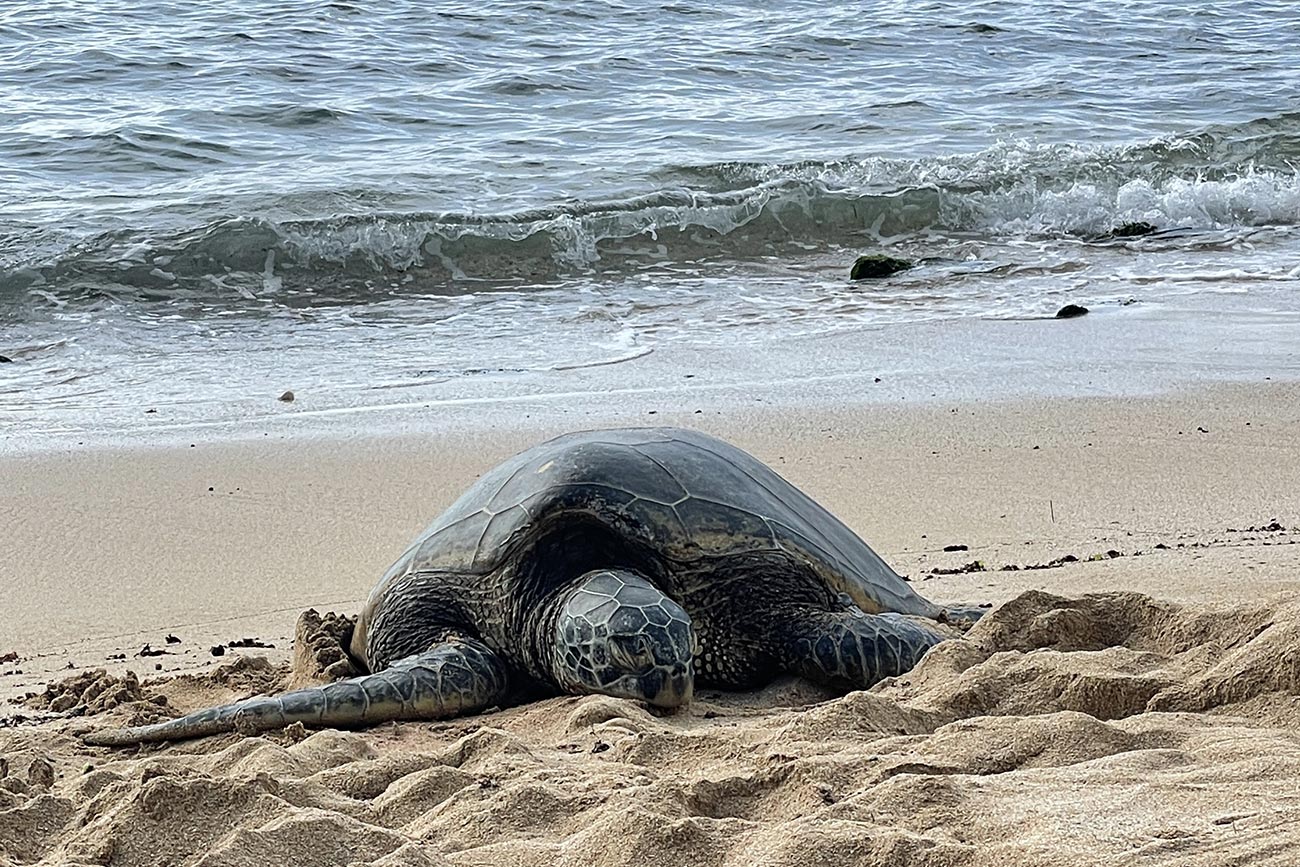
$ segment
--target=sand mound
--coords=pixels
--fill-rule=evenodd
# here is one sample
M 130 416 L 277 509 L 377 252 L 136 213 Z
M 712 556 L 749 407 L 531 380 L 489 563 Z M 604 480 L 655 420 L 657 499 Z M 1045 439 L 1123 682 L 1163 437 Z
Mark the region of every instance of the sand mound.
M 295 631 L 292 672 L 286 688 L 295 688 L 350 676 L 356 673 L 344 650 L 351 640 L 356 618 L 329 612 L 323 616 L 313 609 L 308 609 L 299 617 Z
M 101 668 L 82 672 L 47 687 L 44 692 L 29 697 L 23 704 L 34 710 L 71 716 L 92 715 L 119 708 L 130 709 L 127 725 L 142 725 L 169 718 L 174 715 L 168 708 L 168 700 L 165 695 L 143 689 L 136 674 L 130 671 L 119 677 L 108 673 Z
M 1010 601 L 972 628 L 962 639 L 942 644 L 908 675 L 880 685 L 876 691 L 906 705 L 933 709 L 952 719 L 982 715 L 1037 714 L 1059 710 L 1079 711 L 1106 720 L 1125 718 L 1146 711 L 1210 711 L 1251 716 L 1291 727 L 1300 724 L 1300 709 L 1275 699 L 1300 695 L 1300 600 L 1259 603 L 1228 609 L 1192 609 L 1159 602 L 1137 594 L 1094 594 L 1071 600 L 1032 590 Z
M 48 701 L 79 717 L 0 733 L 0 863 L 151 865 L 656 865 L 949 865 L 1290 864 L 1300 847 L 1300 666 L 1300 599 L 1213 609 L 1173 605 L 1130 593 L 1069 599 L 1030 591 L 990 614 L 964 636 L 937 647 L 913 673 L 830 701 L 809 685 L 786 681 L 752 695 L 705 695 L 685 713 L 663 714 L 611 697 L 564 697 L 446 723 L 389 725 L 361 733 L 291 731 L 263 737 L 224 736 L 134 752 L 87 749 L 73 735 L 89 725 L 125 724 L 157 695 L 181 711 L 288 681 L 287 673 L 245 662 L 214 675 L 143 684 L 86 673 L 52 688 Z M 320 674 L 340 661 L 312 650 L 304 657 Z M 309 631 L 337 635 L 317 620 Z

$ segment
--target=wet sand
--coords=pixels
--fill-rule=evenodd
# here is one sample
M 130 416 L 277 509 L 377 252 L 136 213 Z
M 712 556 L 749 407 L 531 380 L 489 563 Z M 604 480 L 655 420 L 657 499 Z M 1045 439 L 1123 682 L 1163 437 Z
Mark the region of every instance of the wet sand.
M 0 730 L 0 863 L 251 864 L 419 864 L 926 864 L 1284 864 L 1300 846 L 1300 707 L 1296 655 L 1300 618 L 1300 389 L 1287 384 L 1206 387 L 1158 398 L 1099 398 L 804 410 L 793 408 L 608 415 L 609 423 L 693 424 L 753 451 L 844 519 L 931 599 L 1001 605 L 965 638 L 940 646 L 909 676 L 840 698 L 791 682 L 749 695 L 705 695 L 689 711 L 661 716 L 624 700 L 566 697 L 450 723 L 392 725 L 357 733 L 299 731 L 247 739 L 232 734 L 172 747 L 116 752 L 80 746 L 75 732 L 183 711 L 282 685 L 297 613 L 308 607 L 354 613 L 387 563 L 474 478 L 502 457 L 575 423 L 543 414 L 515 427 L 378 437 L 304 437 L 132 449 L 82 448 L 0 457 L 5 625 L 0 631 L 0 684 L 11 726 Z M 246 637 L 275 648 L 210 649 Z M 65 714 L 48 718 L 50 701 L 21 701 L 46 691 Z

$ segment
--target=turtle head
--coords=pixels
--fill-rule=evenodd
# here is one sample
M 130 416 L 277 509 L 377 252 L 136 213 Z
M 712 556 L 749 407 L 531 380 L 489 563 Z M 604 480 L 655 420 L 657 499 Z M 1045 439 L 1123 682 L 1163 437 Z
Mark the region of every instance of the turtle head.
M 595 693 L 640 700 L 662 707 L 677 707 L 688 703 L 693 695 L 695 635 L 687 612 L 638 574 L 619 570 L 599 570 L 584 574 L 562 600 L 554 635 L 553 677 L 561 688 L 574 693 Z

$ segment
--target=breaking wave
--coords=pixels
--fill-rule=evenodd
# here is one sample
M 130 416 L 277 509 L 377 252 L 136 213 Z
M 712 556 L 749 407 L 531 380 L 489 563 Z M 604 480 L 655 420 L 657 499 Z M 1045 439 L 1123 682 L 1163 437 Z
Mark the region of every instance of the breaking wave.
M 179 229 L 128 228 L 73 240 L 35 255 L 9 230 L 0 230 L 0 297 L 34 296 L 58 302 L 94 295 L 143 298 L 300 296 L 354 300 L 365 293 L 413 291 L 454 293 L 480 288 L 484 283 L 537 284 L 572 274 L 632 271 L 658 265 L 734 262 L 834 247 L 856 248 L 936 233 L 971 233 L 989 236 L 1102 236 L 1120 223 L 1143 221 L 1162 228 L 1214 229 L 1300 224 L 1300 113 L 1126 147 L 1005 143 L 974 154 L 914 160 L 880 158 L 787 164 L 733 163 L 671 169 L 650 177 L 645 195 L 609 201 L 570 202 L 523 212 L 482 215 L 448 212 L 375 212 L 282 221 L 252 214 Z

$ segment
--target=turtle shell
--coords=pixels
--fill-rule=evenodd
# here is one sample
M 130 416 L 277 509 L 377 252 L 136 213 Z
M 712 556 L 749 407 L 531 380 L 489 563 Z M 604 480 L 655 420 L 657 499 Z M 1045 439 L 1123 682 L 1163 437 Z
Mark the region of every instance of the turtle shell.
M 696 431 L 668 427 L 580 432 L 561 436 L 522 452 L 484 475 L 425 531 L 392 568 L 371 596 L 372 605 L 393 580 L 414 572 L 488 576 L 507 566 L 534 542 L 541 526 L 570 518 L 599 522 L 662 559 L 668 570 L 704 559 L 775 550 L 805 563 L 831 590 L 849 595 L 861 609 L 872 613 L 884 610 L 934 617 L 940 609 L 922 598 L 841 521 L 757 459 L 731 444 Z

